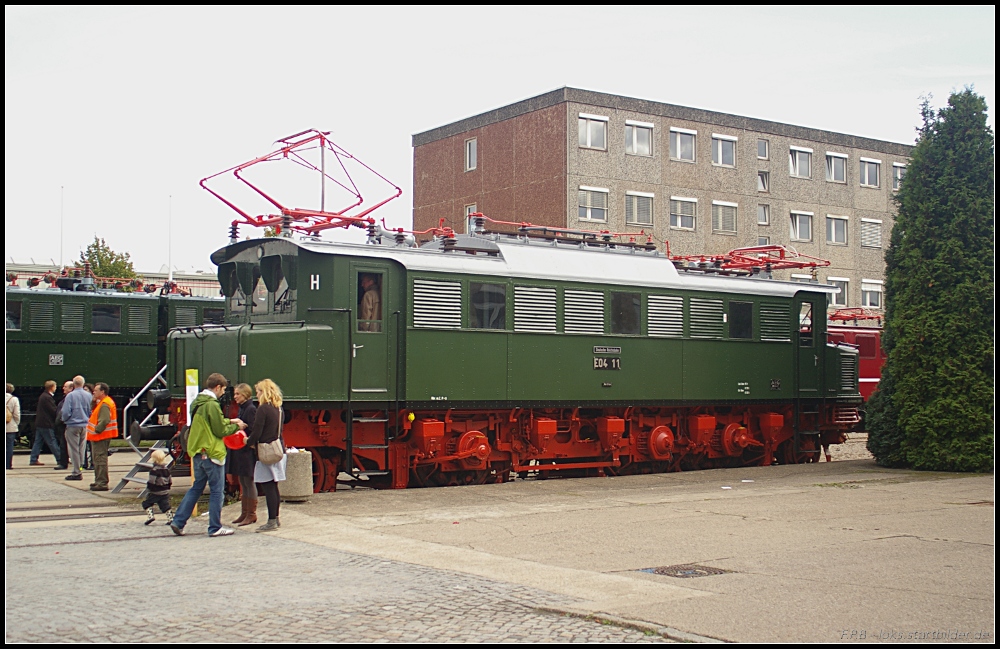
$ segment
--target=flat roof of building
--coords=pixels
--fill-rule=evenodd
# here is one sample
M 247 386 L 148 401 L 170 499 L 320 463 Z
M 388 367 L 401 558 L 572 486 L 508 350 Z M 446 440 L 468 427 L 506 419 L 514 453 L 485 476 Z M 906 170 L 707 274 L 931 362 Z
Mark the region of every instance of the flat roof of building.
M 568 87 L 559 89 L 413 135 L 412 146 L 422 145 L 559 104 L 571 102 L 606 108 L 704 123 L 816 142 L 903 156 L 910 156 L 914 146 L 909 145 L 725 113 Z

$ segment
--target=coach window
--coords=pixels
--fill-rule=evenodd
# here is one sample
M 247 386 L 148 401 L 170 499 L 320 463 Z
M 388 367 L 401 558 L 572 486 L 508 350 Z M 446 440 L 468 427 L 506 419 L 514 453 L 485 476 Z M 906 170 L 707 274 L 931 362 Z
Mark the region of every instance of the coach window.
M 382 314 L 382 302 L 381 298 L 382 276 L 378 273 L 358 273 L 358 294 L 359 298 L 357 328 L 358 332 L 381 332 Z
M 641 310 L 641 293 L 611 293 L 611 333 L 625 335 L 640 335 Z
M 224 324 L 224 309 L 220 308 L 205 308 L 203 311 L 203 324 Z
M 21 306 L 23 304 L 19 301 L 6 301 L 6 330 L 21 330 Z
M 121 333 L 121 306 L 115 305 L 96 305 L 92 307 L 92 333 Z
M 872 334 L 856 334 L 855 341 L 859 349 L 860 358 L 867 359 L 873 359 L 877 358 L 877 345 L 875 336 Z
M 733 302 L 729 302 L 729 339 L 752 339 L 753 335 L 753 302 Z
M 480 283 L 472 282 L 470 286 L 470 328 L 477 329 L 485 329 L 504 330 L 506 326 L 506 300 L 505 285 Z

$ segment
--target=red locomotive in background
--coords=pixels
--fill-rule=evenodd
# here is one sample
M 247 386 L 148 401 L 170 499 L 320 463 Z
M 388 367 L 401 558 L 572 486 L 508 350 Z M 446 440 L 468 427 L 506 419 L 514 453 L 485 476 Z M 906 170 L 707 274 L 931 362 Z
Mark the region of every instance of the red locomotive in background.
M 827 338 L 829 343 L 845 343 L 856 347 L 859 352 L 859 389 L 866 402 L 878 387 L 881 375 L 881 370 L 887 357 L 881 345 L 882 329 L 882 315 L 870 309 L 860 308 L 844 308 L 830 315 L 827 330 Z

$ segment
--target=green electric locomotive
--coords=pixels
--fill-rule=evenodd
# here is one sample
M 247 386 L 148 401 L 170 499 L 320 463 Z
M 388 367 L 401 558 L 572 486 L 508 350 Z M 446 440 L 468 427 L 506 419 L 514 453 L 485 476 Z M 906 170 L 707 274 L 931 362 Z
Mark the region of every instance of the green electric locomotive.
M 316 491 L 333 489 L 342 472 L 373 485 L 396 488 L 505 481 L 513 474 L 598 475 L 815 461 L 823 445 L 842 442 L 859 417 L 858 356 L 855 348 L 826 343 L 826 305 L 834 286 L 769 280 L 766 266 L 737 276 L 710 264 L 683 264 L 644 244 L 618 243 L 585 233 L 526 227 L 510 235 L 479 230 L 466 236 L 447 232 L 422 245 L 371 225 L 368 244 L 330 243 L 314 237 L 282 237 L 232 242 L 212 255 L 225 298 L 224 325 L 170 331 L 166 341 L 172 421 L 184 424 L 185 376 L 221 372 L 234 383 L 272 378 L 285 392 L 285 444 L 313 451 Z
M 102 381 L 110 385 L 112 397 L 120 409 L 149 382 L 165 363 L 166 334 L 171 328 L 223 322 L 224 306 L 220 298 L 195 297 L 176 293 L 163 294 L 133 293 L 96 288 L 92 278 L 59 278 L 62 288 L 32 288 L 6 287 L 6 381 L 14 385 L 22 409 L 21 432 L 30 438 L 33 430 L 34 410 L 46 380 L 55 380 L 59 385 L 79 374 L 91 382 Z M 134 412 L 149 412 L 143 401 Z

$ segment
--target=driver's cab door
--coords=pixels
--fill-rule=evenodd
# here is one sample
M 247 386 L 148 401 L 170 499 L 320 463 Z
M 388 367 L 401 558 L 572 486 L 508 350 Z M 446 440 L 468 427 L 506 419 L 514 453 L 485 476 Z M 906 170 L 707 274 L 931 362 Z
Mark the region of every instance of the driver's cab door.
M 796 352 L 797 356 L 797 383 L 798 395 L 805 398 L 821 396 L 825 339 L 825 330 L 826 304 L 823 296 L 805 295 L 800 294 L 795 300 L 797 319 Z
M 389 295 L 389 273 L 387 267 L 370 263 L 352 263 L 350 272 L 352 309 L 352 341 L 351 400 L 383 401 L 389 399 L 389 321 L 386 299 Z

